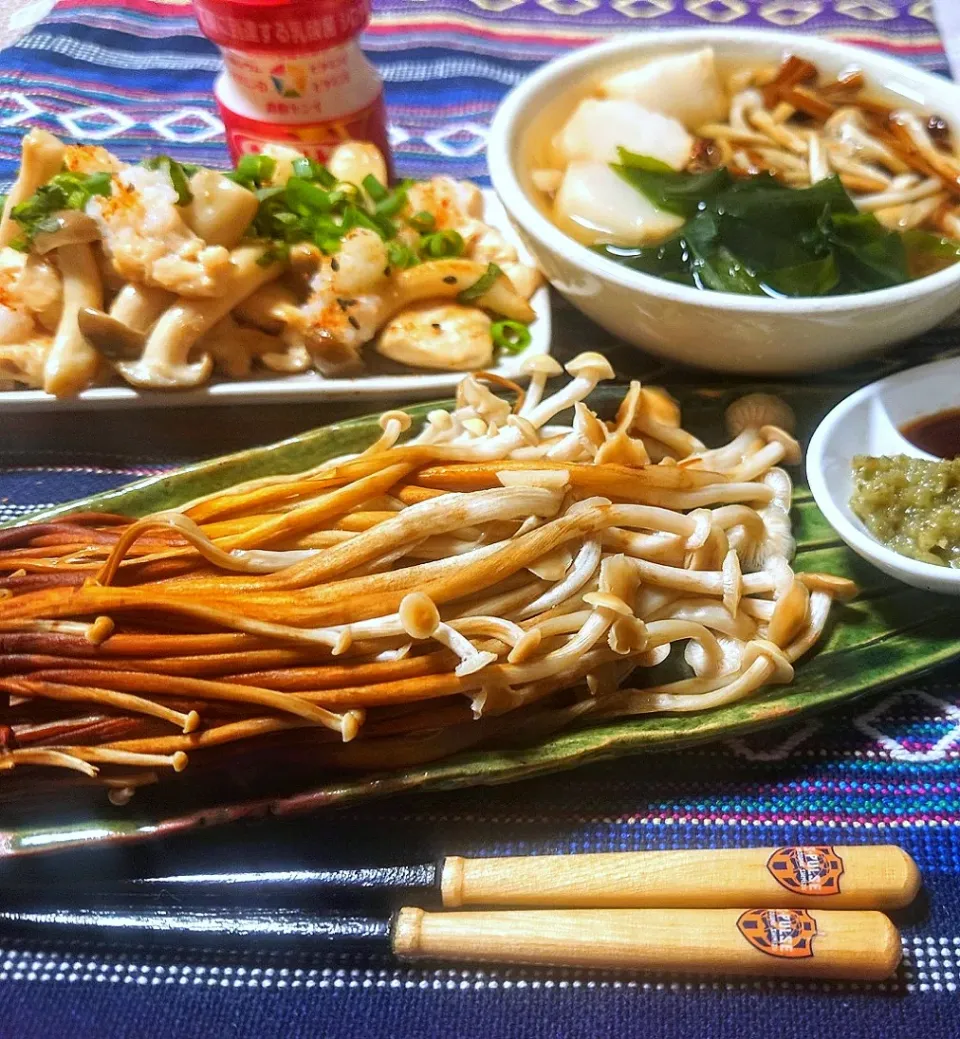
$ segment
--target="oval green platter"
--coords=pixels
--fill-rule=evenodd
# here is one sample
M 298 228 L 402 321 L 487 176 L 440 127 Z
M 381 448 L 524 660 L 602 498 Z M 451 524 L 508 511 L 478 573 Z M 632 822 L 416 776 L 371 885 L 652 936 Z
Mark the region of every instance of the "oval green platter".
M 791 719 L 902 680 L 960 655 L 956 601 L 913 590 L 888 578 L 858 558 L 839 541 L 814 504 L 799 472 L 795 472 L 794 528 L 798 543 L 797 569 L 822 571 L 853 578 L 862 590 L 855 602 L 835 608 L 827 637 L 798 664 L 793 685 L 773 688 L 756 698 L 703 713 L 637 717 L 571 730 L 522 748 L 476 750 L 437 762 L 389 773 L 341 776 L 319 780 L 316 786 L 276 796 L 250 798 L 249 791 L 218 803 L 197 804 L 195 789 L 186 803 L 175 794 L 175 781 L 124 808 L 112 808 L 102 796 L 67 811 L 62 818 L 28 819 L 0 828 L 0 857 L 32 854 L 75 846 L 138 840 L 264 814 L 280 815 L 346 804 L 394 793 L 503 783 L 603 759 L 729 737 Z M 293 473 L 339 454 L 362 449 L 380 432 L 374 415 L 318 429 L 275 444 L 207 461 L 33 515 L 30 519 L 51 518 L 80 508 L 143 515 L 179 504 L 243 480 L 276 473 Z M 722 443 L 721 418 L 726 404 L 750 387 L 682 385 L 663 380 L 681 401 L 685 424 L 710 443 Z M 792 403 L 805 438 L 828 408 L 853 388 L 848 372 L 842 381 L 769 386 Z M 608 387 L 592 400 L 601 411 L 623 392 Z M 416 421 L 437 404 L 410 408 Z

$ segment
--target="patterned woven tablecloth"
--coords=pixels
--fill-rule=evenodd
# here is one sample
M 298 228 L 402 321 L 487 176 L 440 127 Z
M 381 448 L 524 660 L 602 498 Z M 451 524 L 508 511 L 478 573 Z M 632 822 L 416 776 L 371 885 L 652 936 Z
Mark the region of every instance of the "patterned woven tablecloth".
M 362 848 L 371 862 L 438 855 L 895 841 L 913 853 L 925 874 L 925 897 L 903 919 L 905 962 L 895 979 L 880 985 L 792 983 L 494 969 L 395 968 L 384 961 L 317 961 L 307 952 L 284 958 L 93 945 L 45 946 L 0 938 L 0 1039 L 184 1036 L 647 1036 L 656 1037 L 795 1036 L 960 1037 L 960 671 L 954 669 L 785 729 L 665 756 L 633 759 L 503 788 L 404 798 L 295 822 L 273 822 L 201 839 L 224 862 L 254 843 L 323 862 L 348 847 Z M 611 32 L 658 30 L 682 25 L 771 26 L 831 35 L 874 46 L 942 72 L 945 66 L 929 0 L 382 0 L 365 44 L 386 80 L 392 138 L 402 174 L 485 177 L 485 133 L 499 98 L 543 59 Z M 132 159 L 150 149 L 217 166 L 227 161 L 209 90 L 219 62 L 183 2 L 64 0 L 3 56 L 0 66 L 0 180 L 10 181 L 22 131 L 32 125 L 103 143 Z M 342 415 L 344 408 L 251 408 L 227 421 L 202 412 L 55 417 L 0 417 L 0 520 L 108 487 L 185 459 L 267 440 Z M 556 317 L 560 343 L 610 345 L 567 310 Z M 166 868 L 178 858 L 177 845 L 154 852 Z M 620 373 L 630 375 L 635 355 L 617 352 Z

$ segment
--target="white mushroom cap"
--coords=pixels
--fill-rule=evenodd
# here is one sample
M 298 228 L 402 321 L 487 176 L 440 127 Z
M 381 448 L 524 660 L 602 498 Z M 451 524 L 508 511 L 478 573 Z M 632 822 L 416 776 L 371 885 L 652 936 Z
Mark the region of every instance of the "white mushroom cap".
M 607 429 L 594 413 L 583 402 L 577 402 L 574 407 L 574 417 L 573 428 L 585 441 L 595 448 L 601 447 L 607 438 Z
M 531 446 L 538 446 L 540 442 L 539 434 L 530 421 L 518 415 L 511 415 L 507 418 L 506 425 L 519 431 L 524 441 Z
M 425 639 L 433 635 L 440 623 L 440 617 L 435 603 L 426 595 L 420 592 L 414 592 L 405 596 L 399 605 L 399 619 L 407 634 L 412 638 Z
M 779 646 L 788 646 L 804 627 L 809 613 L 809 591 L 804 583 L 795 579 L 786 593 L 777 600 L 776 606 L 767 627 L 767 639 Z
M 765 659 L 774 665 L 774 674 L 766 681 L 776 684 L 786 684 L 792 681 L 794 674 L 794 669 L 787 657 L 779 647 L 767 640 L 753 640 L 747 644 L 744 650 L 742 661 L 742 670 L 746 672 L 758 659 Z
M 563 374 L 563 367 L 550 354 L 537 354 L 524 360 L 521 365 L 521 372 L 526 375 L 541 374 L 551 377 Z
M 629 617 L 621 616 L 616 619 L 610 628 L 607 639 L 608 645 L 611 651 L 619 655 L 627 655 L 641 652 L 647 641 L 647 628 L 643 621 L 631 616 Z
M 843 601 L 848 600 L 857 594 L 858 590 L 856 584 L 851 580 L 833 575 L 820 573 L 798 573 L 796 578 L 801 582 L 811 591 L 821 591 Z
M 448 411 L 441 409 L 436 409 L 428 413 L 427 420 L 431 425 L 441 430 L 449 430 L 453 425 L 453 421 L 452 417 Z
M 732 438 L 747 429 L 759 429 L 765 426 L 777 426 L 789 433 L 796 430 L 796 419 L 792 409 L 781 397 L 767 393 L 758 392 L 745 395 L 732 402 L 727 408 L 724 417 L 727 431 Z
M 411 417 L 407 412 L 399 410 L 392 410 L 383 413 L 380 417 L 379 424 L 381 429 L 386 430 L 390 422 L 395 422 L 399 424 L 401 432 L 407 431 L 410 427 L 412 422 Z
M 341 717 L 341 734 L 343 742 L 349 742 L 355 738 L 359 730 L 365 719 L 365 711 L 361 709 L 353 709 L 344 713 Z
M 530 659 L 536 652 L 542 640 L 542 632 L 537 626 L 528 630 L 512 648 L 507 658 L 508 662 L 512 664 L 521 664 Z
M 599 609 L 607 609 L 624 616 L 633 616 L 633 610 L 621 597 L 609 592 L 597 591 L 588 593 L 583 596 L 583 601 L 589 605 Z
M 585 352 L 578 355 L 565 365 L 566 372 L 574 377 L 581 376 L 598 381 L 615 378 L 615 373 L 609 361 L 602 355 L 596 352 Z
M 776 425 L 764 425 L 760 430 L 760 434 L 769 442 L 779 443 L 784 448 L 783 463 L 790 465 L 798 465 L 802 459 L 801 450 L 798 441 L 782 428 Z

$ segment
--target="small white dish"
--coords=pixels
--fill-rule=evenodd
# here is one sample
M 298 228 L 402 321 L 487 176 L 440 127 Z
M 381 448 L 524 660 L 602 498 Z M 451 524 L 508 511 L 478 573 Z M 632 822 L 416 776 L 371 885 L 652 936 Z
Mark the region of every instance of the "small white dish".
M 898 430 L 907 422 L 960 405 L 960 357 L 954 357 L 901 372 L 866 386 L 841 402 L 823 419 L 811 439 L 806 458 L 807 479 L 816 503 L 827 520 L 851 549 L 889 575 L 922 590 L 960 595 L 960 569 L 915 560 L 889 549 L 873 537 L 849 505 L 853 484 L 851 462 L 854 455 L 905 455 L 927 459 L 934 458 L 908 441 Z
M 625 268 L 573 240 L 548 219 L 532 183 L 529 158 L 531 144 L 555 131 L 595 76 L 662 56 L 712 46 L 723 70 L 775 62 L 788 52 L 813 61 L 826 76 L 852 66 L 861 68 L 874 91 L 897 105 L 943 115 L 954 128 L 960 127 L 960 87 L 944 78 L 873 51 L 806 34 L 716 27 L 712 28 L 623 33 L 545 64 L 511 92 L 498 109 L 488 140 L 488 160 L 492 182 L 511 219 L 549 280 L 571 303 L 611 333 L 636 346 L 673 361 L 738 374 L 794 374 L 840 367 L 928 330 L 960 307 L 960 264 L 903 285 L 877 291 L 809 299 L 775 299 L 699 290 Z
M 450 395 L 466 373 L 417 371 L 411 369 L 409 373 L 363 375 L 355 378 L 327 379 L 314 372 L 282 376 L 259 371 L 251 377 L 231 380 L 218 378 L 199 388 L 182 392 L 140 391 L 122 383 L 89 389 L 74 397 L 61 399 L 37 390 L 0 392 L 0 415 L 23 412 L 107 410 L 129 408 L 357 400 L 381 400 L 395 401 L 438 398 Z M 520 354 L 504 354 L 492 371 L 505 378 L 518 380 L 523 362 L 529 357 L 549 352 L 551 341 L 551 309 L 549 289 L 542 285 L 530 300 L 538 318 L 530 326 L 531 344 Z M 533 264 L 530 255 L 512 228 L 500 203 L 492 191 L 484 190 L 485 221 L 502 232 L 518 248 L 522 261 Z

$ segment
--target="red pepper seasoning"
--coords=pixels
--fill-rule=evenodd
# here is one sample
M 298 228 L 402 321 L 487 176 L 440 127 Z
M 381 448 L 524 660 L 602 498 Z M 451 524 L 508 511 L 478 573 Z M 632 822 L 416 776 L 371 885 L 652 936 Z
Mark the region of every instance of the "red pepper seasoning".
M 216 82 L 215 93 L 234 162 L 247 153 L 260 151 L 267 143 L 283 143 L 321 161 L 342 140 L 366 140 L 376 144 L 390 162 L 382 81 L 359 47 L 359 36 L 371 17 L 369 0 L 193 0 L 200 29 L 223 51 L 224 69 Z

